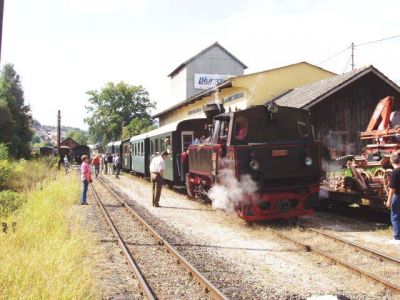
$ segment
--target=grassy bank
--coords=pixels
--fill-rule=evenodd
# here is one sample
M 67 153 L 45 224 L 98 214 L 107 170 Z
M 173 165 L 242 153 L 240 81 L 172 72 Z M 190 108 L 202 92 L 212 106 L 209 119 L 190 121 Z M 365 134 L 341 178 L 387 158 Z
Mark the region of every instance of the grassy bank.
M 13 299 L 17 298 L 44 299 L 81 299 L 94 298 L 95 294 L 91 279 L 92 266 L 90 261 L 87 257 L 87 251 L 93 246 L 81 230 L 79 217 L 73 211 L 77 212 L 73 205 L 78 203 L 80 186 L 75 174 L 68 176 L 53 176 L 43 181 L 29 192 L 24 192 L 26 199 L 20 208 L 6 217 L 0 217 L 1 222 L 7 221 L 9 225 L 13 222 L 17 223 L 15 232 L 10 231 L 6 234 L 0 232 L 0 298 Z

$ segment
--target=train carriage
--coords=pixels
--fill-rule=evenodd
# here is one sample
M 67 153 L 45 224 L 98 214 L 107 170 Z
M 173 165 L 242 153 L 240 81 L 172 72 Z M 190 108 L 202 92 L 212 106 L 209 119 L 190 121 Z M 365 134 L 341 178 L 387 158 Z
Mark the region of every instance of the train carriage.
M 164 179 L 170 184 L 181 185 L 183 184 L 182 180 L 180 162 L 180 154 L 189 147 L 196 138 L 198 139 L 205 134 L 206 118 L 200 118 L 198 119 L 190 119 L 171 123 L 147 133 L 150 145 L 150 159 L 158 155 L 163 151 L 168 151 L 170 155 L 165 162 Z
M 43 146 L 45 147 L 40 147 L 40 156 L 54 156 L 55 154 L 55 148 L 50 146 Z
M 122 169 L 126 171 L 132 170 L 131 169 L 131 154 L 130 139 L 126 139 L 121 142 L 121 159 Z
M 73 157 L 76 163 L 81 164 L 82 162 L 81 158 L 83 155 L 87 155 L 90 159 L 90 152 L 91 154 L 90 148 L 86 145 L 79 145 L 74 148 L 72 152 Z
M 114 149 L 113 142 L 109 142 L 106 147 L 107 154 L 108 153 L 114 153 Z
M 122 151 L 122 142 L 120 141 L 116 141 L 112 143 L 112 149 L 111 153 L 117 155 L 115 154 L 119 154 L 121 157 Z
M 149 164 L 150 154 L 149 141 L 148 134 L 146 133 L 136 136 L 135 136 L 130 139 L 131 155 L 131 170 L 135 173 L 140 174 L 145 176 L 149 176 Z

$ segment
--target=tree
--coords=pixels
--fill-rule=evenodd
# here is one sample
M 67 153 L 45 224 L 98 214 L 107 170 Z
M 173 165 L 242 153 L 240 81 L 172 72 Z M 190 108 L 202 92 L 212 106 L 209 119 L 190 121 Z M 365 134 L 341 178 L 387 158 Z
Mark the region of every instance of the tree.
M 10 155 L 17 158 L 30 156 L 30 150 L 29 143 L 31 140 L 33 133 L 31 129 L 31 124 L 32 120 L 29 106 L 25 105 L 23 89 L 19 76 L 14 69 L 13 64 L 8 64 L 3 67 L 0 78 L 0 142 L 5 143 L 8 147 Z
M 70 129 L 66 134 L 66 136 L 71 138 L 81 145 L 87 145 L 88 141 L 88 134 L 85 132 L 81 130 L 77 129 Z
M 128 125 L 133 119 L 137 118 L 149 121 L 151 117 L 149 111 L 150 109 L 155 107 L 155 102 L 150 100 L 148 92 L 141 86 L 133 86 L 124 82 L 120 82 L 116 84 L 109 82 L 99 91 L 88 91 L 89 99 L 89 104 L 86 108 L 90 116 L 84 120 L 89 126 L 89 133 L 94 137 L 96 142 L 107 142 L 111 140 L 116 140 L 120 138 L 122 131 L 122 126 Z
M 150 118 L 135 118 L 128 124 L 127 129 L 127 135 L 131 137 L 140 134 L 145 133 L 152 130 L 156 128 L 156 126 L 152 121 Z

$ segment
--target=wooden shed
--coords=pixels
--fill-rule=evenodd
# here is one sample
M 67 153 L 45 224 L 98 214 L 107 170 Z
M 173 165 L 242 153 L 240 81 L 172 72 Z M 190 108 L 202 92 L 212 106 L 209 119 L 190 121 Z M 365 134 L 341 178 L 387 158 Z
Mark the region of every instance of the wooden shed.
M 76 142 L 76 141 L 69 137 L 67 138 L 60 143 L 60 147 L 65 146 L 71 148 L 69 149 L 74 149 L 75 147 L 80 145 L 80 144 Z
M 400 108 L 400 87 L 371 65 L 362 68 L 295 89 L 289 91 L 275 98 L 276 103 L 279 105 L 310 109 L 312 121 L 317 136 L 329 150 L 332 159 L 345 154 L 354 154 L 359 153 L 364 145 L 360 139 L 360 132 L 365 130 L 372 116 L 374 110 L 379 100 L 387 96 L 393 96 L 397 98 L 396 110 Z

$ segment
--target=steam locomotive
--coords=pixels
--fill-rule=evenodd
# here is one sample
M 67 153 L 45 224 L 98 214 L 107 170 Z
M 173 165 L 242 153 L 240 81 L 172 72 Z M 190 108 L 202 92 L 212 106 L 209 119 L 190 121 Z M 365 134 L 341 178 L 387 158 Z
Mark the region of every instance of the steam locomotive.
M 213 187 L 225 185 L 233 179 L 235 185 L 247 185 L 248 180 L 254 188 L 250 190 L 244 186 L 242 195 L 235 195 L 240 201 L 231 197 L 239 216 L 247 221 L 256 221 L 296 217 L 313 214 L 313 206 L 318 199 L 321 172 L 320 151 L 320 143 L 314 140 L 308 112 L 301 109 L 279 106 L 272 102 L 267 105 L 261 105 L 234 112 L 225 112 L 223 106 L 216 104 L 209 104 L 203 108 L 207 118 L 185 120 L 169 124 L 142 135 L 132 137 L 129 142 L 130 147 L 126 147 L 127 141 L 115 144 L 114 152 L 119 153 L 123 157 L 130 157 L 131 161 L 127 164 L 132 172 L 149 176 L 148 164 L 152 157 L 167 149 L 171 154 L 167 160 L 164 175 L 165 182 L 178 188 L 186 188 L 188 195 L 197 198 L 207 198 Z M 188 149 L 188 166 L 184 166 L 180 156 Z M 206 136 L 205 140 L 198 143 L 197 137 Z

